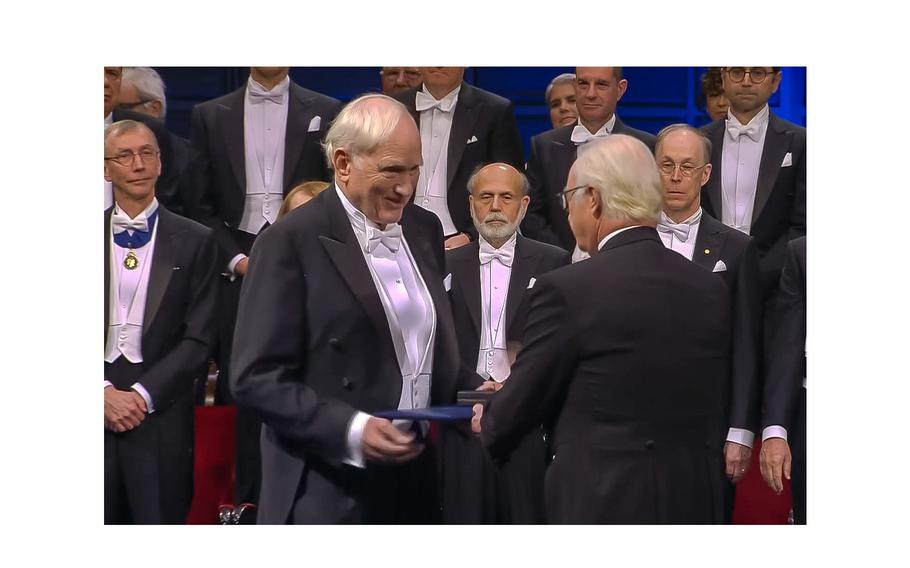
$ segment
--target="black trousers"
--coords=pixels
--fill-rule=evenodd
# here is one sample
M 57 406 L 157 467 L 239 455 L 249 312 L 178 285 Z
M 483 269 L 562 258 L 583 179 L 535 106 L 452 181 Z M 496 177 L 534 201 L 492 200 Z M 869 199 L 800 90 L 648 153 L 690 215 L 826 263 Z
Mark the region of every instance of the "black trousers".
M 806 389 L 802 388 L 800 393 L 795 424 L 795 431 L 790 439 L 793 462 L 791 472 L 791 482 L 792 504 L 795 524 L 806 525 Z

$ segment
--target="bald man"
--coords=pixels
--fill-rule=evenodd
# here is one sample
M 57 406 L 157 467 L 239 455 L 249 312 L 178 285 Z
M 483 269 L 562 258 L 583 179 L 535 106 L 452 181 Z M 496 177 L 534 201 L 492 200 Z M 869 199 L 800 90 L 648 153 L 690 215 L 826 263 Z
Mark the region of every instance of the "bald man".
M 470 212 L 479 240 L 446 253 L 447 270 L 451 275 L 450 295 L 462 366 L 477 373 L 462 373 L 458 390 L 497 391 L 509 377 L 511 361 L 522 343 L 527 311 L 527 296 L 541 274 L 570 263 L 570 254 L 560 248 L 523 237 L 516 232 L 530 203 L 527 177 L 506 163 L 493 163 L 477 169 L 468 182 Z M 478 440 L 464 424 L 464 428 L 451 427 L 443 430 L 444 470 L 443 474 L 444 520 L 448 523 L 502 523 L 525 524 L 544 522 L 543 501 L 543 477 L 545 454 L 541 430 L 536 429 L 525 437 L 519 449 L 508 462 L 497 468 L 484 453 Z

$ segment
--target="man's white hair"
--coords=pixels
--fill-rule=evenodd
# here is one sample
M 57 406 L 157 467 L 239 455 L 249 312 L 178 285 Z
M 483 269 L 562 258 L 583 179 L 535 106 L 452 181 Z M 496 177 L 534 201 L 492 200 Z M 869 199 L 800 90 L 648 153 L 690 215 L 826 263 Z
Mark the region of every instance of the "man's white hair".
M 413 120 L 405 106 L 397 100 L 382 94 L 367 94 L 354 99 L 341 110 L 327 132 L 323 146 L 329 168 L 333 167 L 333 155 L 337 149 L 343 148 L 352 156 L 361 156 L 369 154 L 389 138 L 401 119 Z
M 639 140 L 630 136 L 617 134 L 601 140 L 591 141 L 583 146 L 575 163 L 575 176 L 577 185 L 591 185 L 599 191 L 603 202 L 604 213 L 607 217 L 628 220 L 657 220 L 663 204 L 662 190 L 657 165 L 649 148 Z M 581 192 L 576 192 L 575 200 Z
M 138 94 L 141 99 L 157 100 L 161 101 L 161 119 L 163 120 L 166 115 L 166 108 L 165 85 L 159 74 L 153 69 L 149 67 L 123 67 L 122 84 L 132 84 L 136 89 Z

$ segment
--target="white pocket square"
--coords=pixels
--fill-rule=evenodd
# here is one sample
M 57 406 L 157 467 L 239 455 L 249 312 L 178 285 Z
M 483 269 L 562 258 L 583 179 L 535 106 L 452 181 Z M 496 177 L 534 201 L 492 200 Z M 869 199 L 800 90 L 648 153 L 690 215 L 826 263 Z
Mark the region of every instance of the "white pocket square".
M 781 167 L 785 167 L 792 166 L 792 152 L 788 152 L 785 156 L 781 165 Z
M 722 260 L 718 260 L 713 269 L 712 272 L 720 272 L 728 270 L 725 264 Z
M 529 289 L 533 288 L 536 282 L 536 278 L 532 277 L 531 279 L 530 277 L 529 283 L 527 287 L 527 289 Z
M 450 291 L 451 289 L 451 283 L 452 277 L 451 273 L 450 273 L 445 276 L 445 277 L 443 281 L 444 288 L 446 292 Z
M 321 125 L 321 118 L 318 114 L 310 121 L 307 132 L 311 132 L 318 131 Z
M 477 140 L 476 136 L 472 136 L 471 138 L 467 140 L 467 144 L 471 144 L 472 143 L 477 142 Z

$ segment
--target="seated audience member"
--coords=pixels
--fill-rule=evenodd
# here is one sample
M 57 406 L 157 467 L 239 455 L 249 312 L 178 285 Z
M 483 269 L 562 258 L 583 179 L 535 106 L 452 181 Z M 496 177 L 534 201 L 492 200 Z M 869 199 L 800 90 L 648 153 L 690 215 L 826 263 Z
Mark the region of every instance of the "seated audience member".
M 113 186 L 114 205 L 105 211 L 104 278 L 105 303 L 104 412 L 104 507 L 106 524 L 172 524 L 185 522 L 192 498 L 194 430 L 193 379 L 204 374 L 214 334 L 213 322 L 216 294 L 216 250 L 212 230 L 168 211 L 155 197 L 155 185 L 162 167 L 155 135 L 143 123 L 127 120 L 114 123 L 105 130 L 104 174 Z
M 505 462 L 528 433 L 542 424 L 551 424 L 554 458 L 547 470 L 545 489 L 546 514 L 549 523 L 694 524 L 722 522 L 723 463 L 722 450 L 723 392 L 728 379 L 730 318 L 726 287 L 719 278 L 663 246 L 656 228 L 662 205 L 662 193 L 657 166 L 648 145 L 628 135 L 612 135 L 592 143 L 571 167 L 562 199 L 575 239 L 592 258 L 539 276 L 530 295 L 524 344 L 511 368 L 509 379 L 484 407 L 477 403 L 472 426 L 493 458 Z
M 717 67 L 710 67 L 701 77 L 701 101 L 704 108 L 711 121 L 726 119 L 729 103 L 724 93 L 723 82 L 721 74 L 721 68 Z
M 278 214 L 276 221 L 280 220 L 292 210 L 308 202 L 317 196 L 326 189 L 332 185 L 328 182 L 320 181 L 306 181 L 292 188 L 288 193 L 284 199 Z
M 382 93 L 391 96 L 408 90 L 420 86 L 422 77 L 420 69 L 416 67 L 382 67 L 380 73 L 382 88 Z
M 574 88 L 575 74 L 571 73 L 564 73 L 553 79 L 545 91 L 545 100 L 548 106 L 550 119 L 553 128 L 574 124 L 577 119 L 576 97 Z

